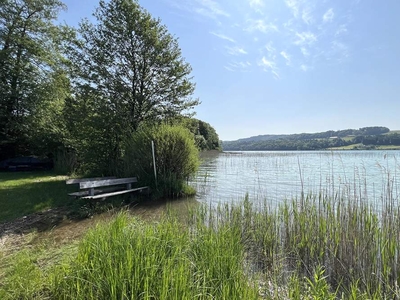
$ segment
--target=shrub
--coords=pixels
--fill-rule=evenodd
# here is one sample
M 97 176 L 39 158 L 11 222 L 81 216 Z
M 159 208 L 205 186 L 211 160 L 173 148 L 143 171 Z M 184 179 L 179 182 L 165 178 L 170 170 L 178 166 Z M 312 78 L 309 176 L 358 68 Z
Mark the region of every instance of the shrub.
M 193 189 L 189 188 L 186 183 L 189 176 L 195 173 L 198 167 L 199 163 L 198 153 L 193 136 L 188 130 L 180 126 L 162 125 L 157 126 L 145 127 L 127 138 L 125 142 L 125 149 L 123 159 L 124 164 L 123 169 L 123 176 L 136 176 L 140 178 L 141 184 L 147 184 L 155 191 L 157 196 L 166 197 L 176 197 L 194 193 Z M 157 180 L 155 179 L 151 144 L 152 140 L 154 142 Z

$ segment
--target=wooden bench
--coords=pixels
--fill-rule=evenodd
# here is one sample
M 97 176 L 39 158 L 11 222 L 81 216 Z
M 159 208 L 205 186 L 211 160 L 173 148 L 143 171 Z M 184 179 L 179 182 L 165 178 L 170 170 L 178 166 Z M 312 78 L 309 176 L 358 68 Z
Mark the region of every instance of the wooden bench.
M 85 199 L 103 199 L 111 196 L 120 195 L 137 191 L 148 190 L 147 186 L 144 187 L 132 188 L 132 184 L 137 182 L 137 177 L 126 178 L 105 177 L 101 178 L 96 178 L 74 179 L 67 180 L 65 184 L 79 184 L 79 192 L 69 193 L 68 195 Z

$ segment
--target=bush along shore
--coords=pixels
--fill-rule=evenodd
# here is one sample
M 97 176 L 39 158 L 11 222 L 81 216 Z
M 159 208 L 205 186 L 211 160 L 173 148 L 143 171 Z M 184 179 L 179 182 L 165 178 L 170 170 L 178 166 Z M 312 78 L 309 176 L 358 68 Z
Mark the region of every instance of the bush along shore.
M 11 257 L 7 267 L 1 276 L 0 299 L 390 299 L 397 299 L 400 295 L 398 284 L 400 272 L 399 258 L 400 228 L 399 209 L 394 200 L 388 200 L 379 212 L 357 201 L 351 201 L 342 197 L 331 199 L 327 197 L 310 195 L 297 201 L 288 202 L 273 210 L 267 204 L 254 206 L 247 197 L 241 205 L 200 206 L 192 210 L 188 217 L 180 218 L 170 213 L 157 222 L 143 222 L 124 213 L 119 214 L 111 223 L 103 224 L 92 230 L 80 241 L 79 246 L 67 251 L 62 260 L 56 260 L 45 267 L 34 258 L 34 248 Z

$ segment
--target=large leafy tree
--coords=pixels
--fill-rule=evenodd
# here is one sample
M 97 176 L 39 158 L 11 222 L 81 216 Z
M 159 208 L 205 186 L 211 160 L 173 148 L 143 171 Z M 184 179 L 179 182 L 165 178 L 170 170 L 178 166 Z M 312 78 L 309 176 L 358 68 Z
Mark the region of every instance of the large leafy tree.
M 37 106 L 44 96 L 43 90 L 53 79 L 52 73 L 62 59 L 60 55 L 61 28 L 53 24 L 59 11 L 64 8 L 62 2 L 55 0 L 0 0 L 0 148 L 1 158 L 29 152 L 28 144 L 32 128 L 30 121 L 37 110 Z
M 73 82 L 75 93 L 70 106 L 76 111 L 89 109 L 88 114 L 94 118 L 101 116 L 100 128 L 87 128 L 88 132 L 96 132 L 96 140 L 90 143 L 102 152 L 101 157 L 109 162 L 118 159 L 122 146 L 123 136 L 130 132 L 136 131 L 143 122 L 157 122 L 171 118 L 183 113 L 190 113 L 192 108 L 200 102 L 192 97 L 194 86 L 190 78 L 191 67 L 183 58 L 177 40 L 168 31 L 159 19 L 155 19 L 134 0 L 115 0 L 105 1 L 101 0 L 94 14 L 96 22 L 92 23 L 85 19 L 81 24 L 79 29 L 80 39 L 70 48 L 70 59 L 72 63 Z M 103 154 L 106 149 L 109 154 Z
M 180 123 L 191 131 L 194 136 L 197 145 L 200 150 L 219 150 L 221 147 L 219 137 L 216 131 L 209 123 L 193 118 L 184 118 L 186 117 L 177 119 L 178 123 Z

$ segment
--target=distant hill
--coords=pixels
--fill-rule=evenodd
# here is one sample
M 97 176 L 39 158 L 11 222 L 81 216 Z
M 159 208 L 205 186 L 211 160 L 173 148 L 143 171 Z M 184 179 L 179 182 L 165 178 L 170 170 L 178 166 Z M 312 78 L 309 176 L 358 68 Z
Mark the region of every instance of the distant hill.
M 400 145 L 400 131 L 390 131 L 388 127 L 374 126 L 372 127 L 365 127 L 357 129 L 349 129 L 334 131 L 329 131 L 314 133 L 287 134 L 273 135 L 269 134 L 250 137 L 232 141 L 223 141 L 222 146 L 224 151 L 279 150 L 315 150 L 340 148 L 347 149 L 373 149 L 383 145 L 386 149 L 390 149 L 391 145 L 395 148 Z

